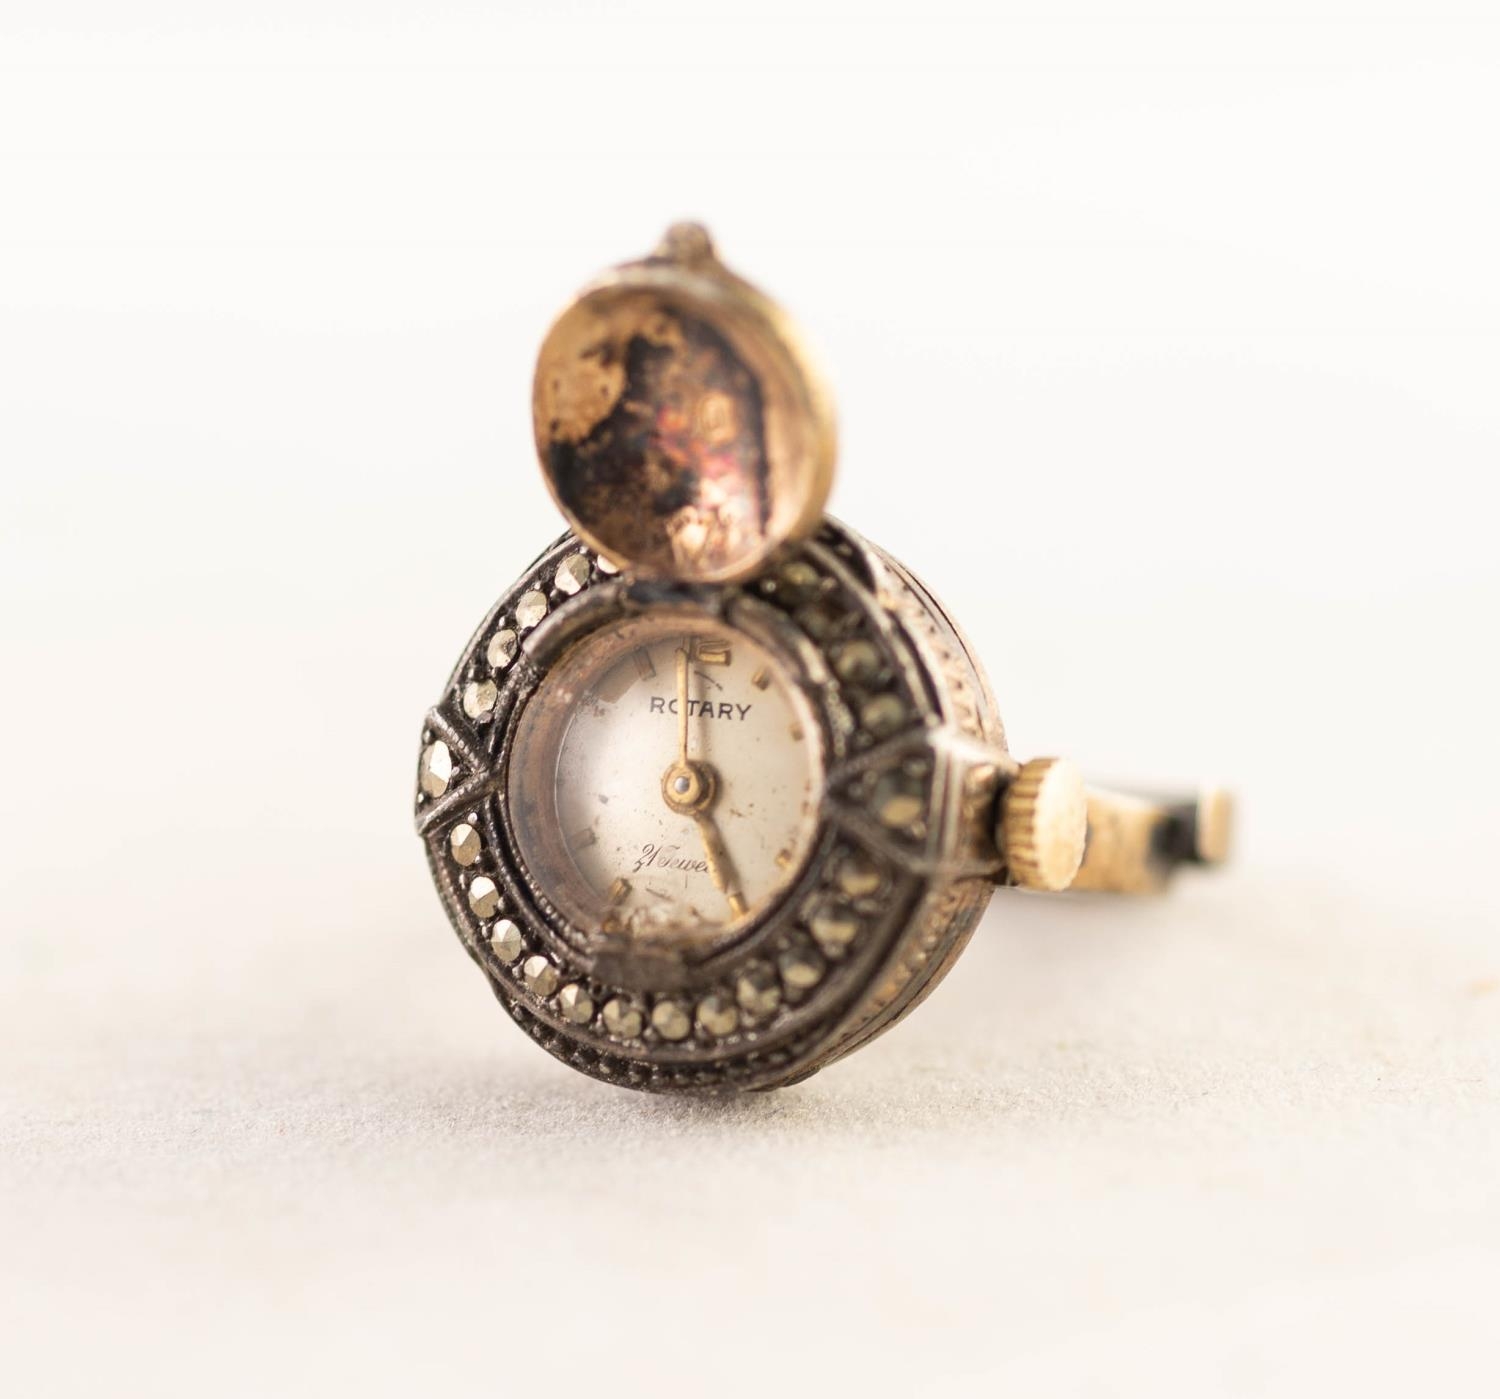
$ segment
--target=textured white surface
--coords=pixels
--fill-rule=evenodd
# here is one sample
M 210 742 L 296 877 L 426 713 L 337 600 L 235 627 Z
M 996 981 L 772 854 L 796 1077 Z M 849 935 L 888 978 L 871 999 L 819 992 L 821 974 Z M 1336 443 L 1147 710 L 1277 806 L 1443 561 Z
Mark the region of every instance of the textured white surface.
M 1074 20 L 794 4 L 641 8 L 295 5 L 44 7 L 0 27 L 0 561 L 8 795 L 0 815 L 0 1385 L 15 1395 L 793 1394 L 1493 1395 L 1500 1268 L 1500 913 L 1494 888 L 1496 746 L 1494 471 L 1500 445 L 1500 232 L 1490 135 L 1500 124 L 1494 23 L 1416 8 L 1105 13 Z M 1237 869 L 1148 904 L 1000 899 L 951 980 L 898 1032 L 794 1091 L 726 1105 L 644 1100 L 572 1076 L 507 1025 L 439 914 L 407 816 L 419 720 L 473 623 L 558 526 L 529 458 L 526 389 L 534 346 L 559 298 L 682 212 L 710 219 L 728 256 L 801 313 L 835 377 L 846 431 L 835 510 L 927 577 L 986 656 L 1018 752 L 1067 752 L 1100 777 L 1222 776 L 1245 796 Z
M 687 1104 L 622 1094 L 556 1067 L 502 1022 L 470 968 L 421 909 L 342 978 L 300 970 L 220 997 L 125 992 L 108 1006 L 52 988 L 45 1015 L 6 1005 L 9 1040 L 4 1173 L 10 1358 L 41 1392 L 81 1393 L 120 1372 L 138 1393 L 490 1392 L 506 1364 L 537 1388 L 586 1372 L 637 1393 L 662 1367 L 731 1395 L 763 1392 L 767 1365 L 840 1386 L 854 1373 L 883 1393 L 1140 1392 L 1485 1392 L 1500 1232 L 1494 1185 L 1500 1174 L 1500 1000 L 1493 935 L 1432 945 L 1430 924 L 1372 901 L 1246 879 L 1182 888 L 1171 906 L 1057 908 L 1012 896 L 925 1013 L 862 1055 L 794 1090 L 744 1102 Z

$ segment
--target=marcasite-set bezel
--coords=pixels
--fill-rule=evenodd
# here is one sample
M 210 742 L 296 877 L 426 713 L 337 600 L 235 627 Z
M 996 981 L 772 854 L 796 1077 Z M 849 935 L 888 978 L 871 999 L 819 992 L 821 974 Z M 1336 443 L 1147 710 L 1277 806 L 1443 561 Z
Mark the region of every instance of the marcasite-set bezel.
M 991 827 L 997 789 L 1015 771 L 983 673 L 946 613 L 904 569 L 847 528 L 827 520 L 815 538 L 783 548 L 756 577 L 739 584 L 686 585 L 630 580 L 569 534 L 549 549 L 484 619 L 427 720 L 419 764 L 416 815 L 437 887 L 459 937 L 517 1023 L 568 1064 L 608 1081 L 658 1091 L 718 1091 L 779 1086 L 803 1077 L 889 1027 L 939 981 L 967 940 L 1002 870 Z M 570 924 L 519 857 L 507 787 L 516 722 L 558 658 L 579 638 L 626 615 L 680 607 L 703 610 L 771 645 L 820 720 L 825 767 L 819 825 L 800 873 L 766 910 L 717 941 L 640 944 Z

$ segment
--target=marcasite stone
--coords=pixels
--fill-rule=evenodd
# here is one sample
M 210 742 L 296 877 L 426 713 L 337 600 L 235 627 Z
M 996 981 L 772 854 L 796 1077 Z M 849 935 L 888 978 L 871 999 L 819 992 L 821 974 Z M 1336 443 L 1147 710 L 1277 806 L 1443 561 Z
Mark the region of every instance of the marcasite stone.
M 705 1031 L 717 1036 L 727 1036 L 737 1028 L 739 1016 L 737 1006 L 728 998 L 715 993 L 702 999 L 697 1005 L 697 1022 Z
M 491 638 L 486 649 L 486 657 L 490 666 L 498 670 L 506 667 L 514 658 L 517 652 L 519 641 L 517 633 L 509 627 L 498 630 Z
M 474 913 L 482 919 L 491 917 L 497 912 L 499 905 L 499 892 L 494 881 L 487 876 L 478 876 L 471 882 L 468 892 L 468 902 Z
M 875 894 L 882 886 L 882 875 L 877 866 L 863 852 L 849 851 L 838 864 L 836 879 L 841 891 L 852 898 L 864 898 Z
M 845 905 L 836 900 L 825 900 L 818 908 L 809 921 L 810 930 L 824 952 L 832 956 L 840 955 L 856 937 L 860 926 L 858 917 Z
M 790 949 L 777 960 L 782 979 L 787 987 L 798 990 L 806 990 L 817 984 L 824 974 L 825 966 L 821 958 L 811 950 Z
M 583 554 L 575 554 L 564 560 L 558 567 L 554 576 L 554 584 L 559 591 L 567 595 L 575 595 L 588 583 L 591 567 L 588 557 Z
M 877 739 L 887 737 L 898 730 L 906 719 L 906 708 L 900 699 L 893 695 L 879 695 L 866 703 L 861 712 L 861 720 L 864 728 Z
M 663 1000 L 656 1003 L 651 1012 L 651 1024 L 663 1038 L 670 1041 L 679 1041 L 688 1035 L 692 1027 L 691 1019 L 681 1005 L 672 1000 Z
M 489 717 L 493 712 L 499 692 L 493 682 L 486 680 L 467 684 L 463 692 L 462 705 L 464 712 L 469 718 L 477 720 Z
M 476 829 L 468 823 L 460 823 L 450 831 L 450 849 L 453 859 L 461 866 L 468 867 L 475 863 L 481 852 L 481 839 Z
M 513 964 L 523 950 L 523 942 L 520 929 L 516 923 L 509 919 L 500 919 L 493 926 L 490 945 L 493 955 L 505 965 Z
M 759 1017 L 767 1016 L 774 1012 L 780 1004 L 782 992 L 779 981 L 770 967 L 761 965 L 749 969 L 738 978 L 736 985 L 736 998 L 740 1006 L 749 1014 Z
M 869 640 L 857 639 L 845 643 L 836 650 L 834 657 L 834 668 L 839 677 L 847 683 L 864 684 L 878 675 L 881 665 L 880 651 Z
M 924 803 L 921 786 L 916 780 L 901 772 L 889 772 L 882 775 L 874 785 L 873 801 L 876 817 L 885 825 L 894 829 L 908 826 L 922 814 Z
M 825 640 L 830 636 L 837 624 L 837 615 L 827 607 L 820 604 L 802 608 L 796 614 L 796 620 L 808 634 L 816 640 Z
M 558 995 L 558 1002 L 562 1017 L 571 1023 L 581 1025 L 591 1020 L 594 1012 L 594 1003 L 583 987 L 575 983 L 564 986 Z
M 783 567 L 780 572 L 780 582 L 783 593 L 794 601 L 808 600 L 818 592 L 821 580 L 818 571 L 804 560 L 794 560 Z
M 544 998 L 556 991 L 560 982 L 560 976 L 556 968 L 543 955 L 534 955 L 525 961 L 522 967 L 522 976 L 527 987 L 534 995 Z
M 453 775 L 453 763 L 450 751 L 444 741 L 436 740 L 425 747 L 422 751 L 419 764 L 419 786 L 423 793 L 434 798 L 441 797 L 447 791 Z
M 640 1011 L 626 1000 L 616 997 L 606 1003 L 602 1013 L 604 1025 L 610 1035 L 623 1039 L 632 1039 L 639 1036 L 643 1028 L 643 1018 Z
M 519 627 L 524 630 L 534 627 L 545 617 L 548 610 L 547 596 L 539 590 L 531 590 L 522 595 L 516 606 L 516 620 Z

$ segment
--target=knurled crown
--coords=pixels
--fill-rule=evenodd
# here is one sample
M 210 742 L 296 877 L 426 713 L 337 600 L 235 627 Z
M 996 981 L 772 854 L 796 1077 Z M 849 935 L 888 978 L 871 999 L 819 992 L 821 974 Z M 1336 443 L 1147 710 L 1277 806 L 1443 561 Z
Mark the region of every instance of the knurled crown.
M 1058 758 L 1038 758 L 1024 763 L 1003 796 L 997 834 L 1012 880 L 1025 888 L 1054 892 L 1068 888 L 1078 873 L 1085 850 L 1087 831 L 1087 800 L 1082 776 L 1071 762 Z

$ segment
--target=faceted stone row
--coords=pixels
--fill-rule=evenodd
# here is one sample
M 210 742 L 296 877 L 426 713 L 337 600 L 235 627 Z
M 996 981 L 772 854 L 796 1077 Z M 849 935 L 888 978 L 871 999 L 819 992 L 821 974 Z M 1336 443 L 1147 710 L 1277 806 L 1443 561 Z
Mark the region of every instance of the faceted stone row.
M 801 922 L 823 956 L 833 962 L 847 955 L 864 929 L 880 912 L 880 895 L 886 891 L 887 875 L 871 853 L 852 845 L 846 845 L 833 852 L 821 889 L 810 897 L 803 909 Z
M 811 938 L 818 946 L 793 943 L 769 961 L 757 961 L 739 973 L 731 984 L 695 998 L 663 996 L 647 1004 L 622 993 L 600 997 L 582 982 L 565 982 L 564 973 L 546 953 L 532 949 L 518 922 L 501 915 L 502 893 L 494 877 L 474 872 L 464 886 L 469 909 L 484 926 L 480 933 L 493 959 L 537 1000 L 547 1003 L 566 1023 L 583 1028 L 597 1022 L 607 1036 L 622 1041 L 638 1040 L 649 1032 L 666 1042 L 683 1042 L 697 1031 L 700 1037 L 720 1039 L 773 1017 L 787 1000 L 798 1000 L 822 982 L 829 961 L 843 955 L 859 931 L 860 921 L 852 906 L 828 895 L 807 920 Z M 483 857 L 483 838 L 473 815 L 448 830 L 448 854 L 461 870 L 470 871 Z M 859 861 L 867 859 L 852 851 L 836 868 L 842 875 L 839 887 L 857 892 L 879 888 L 879 874 Z
M 582 1028 L 596 1024 L 609 1038 L 628 1042 L 649 1035 L 674 1044 L 691 1038 L 723 1039 L 744 1028 L 762 1027 L 786 1004 L 799 1002 L 823 981 L 830 963 L 846 955 L 877 908 L 887 878 L 872 855 L 851 845 L 833 852 L 824 888 L 811 896 L 803 910 L 802 933 L 767 959 L 757 959 L 738 973 L 730 983 L 695 997 L 663 996 L 648 1002 L 622 993 L 598 993 L 582 982 L 570 981 L 547 953 L 531 947 L 518 922 L 502 914 L 502 892 L 494 877 L 477 869 L 485 850 L 477 813 L 470 813 L 447 831 L 447 854 L 466 878 L 465 893 L 470 912 L 481 922 L 481 937 L 493 960 L 531 996 L 548 1005 L 565 1023 Z
M 607 1047 L 598 1047 L 576 1040 L 537 1017 L 524 1000 L 512 1000 L 509 1007 L 512 1017 L 532 1038 L 565 1061 L 591 1074 L 635 1088 L 684 1089 L 709 1087 L 776 1073 L 795 1058 L 800 1049 L 795 1043 L 752 1049 L 740 1058 L 709 1064 L 688 1061 L 674 1064 L 648 1063 L 637 1058 L 613 1055 Z
M 720 993 L 713 993 L 692 1004 L 661 997 L 648 1010 L 622 995 L 612 995 L 599 1006 L 589 988 L 577 981 L 564 984 L 563 973 L 545 952 L 535 951 L 527 956 L 528 942 L 515 920 L 500 916 L 501 890 L 491 875 L 476 872 L 465 885 L 468 907 L 486 925 L 481 934 L 495 962 L 519 979 L 520 985 L 537 1000 L 548 1003 L 564 1021 L 579 1027 L 590 1025 L 597 1016 L 606 1034 L 620 1040 L 640 1039 L 648 1025 L 657 1036 L 669 1041 L 682 1041 L 697 1027 L 710 1036 L 725 1037 L 739 1028 L 741 1004 L 749 1015 L 770 1014 L 780 1003 L 780 987 L 755 975 L 741 979 L 740 1004 Z M 482 857 L 484 843 L 473 814 L 448 831 L 448 851 L 455 864 L 469 871 Z
M 602 574 L 613 572 L 612 567 L 581 550 L 567 555 L 553 568 L 549 587 L 535 587 L 523 593 L 516 601 L 511 615 L 501 617 L 484 645 L 484 660 L 492 674 L 472 678 L 460 685 L 460 704 L 466 716 L 477 723 L 487 722 L 493 716 L 499 696 L 499 683 L 519 652 L 522 636 L 544 620 L 554 605 L 578 594 L 593 580 L 595 569 Z
M 826 648 L 834 671 L 846 691 L 846 700 L 858 726 L 855 743 L 866 748 L 899 732 L 913 720 L 916 711 L 903 691 L 880 645 L 866 633 L 860 610 L 843 605 L 838 580 L 823 573 L 805 557 L 791 560 L 756 585 L 763 596 L 788 611 L 804 631 Z

